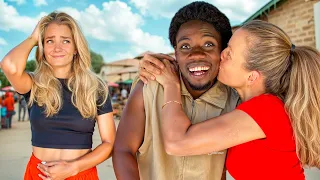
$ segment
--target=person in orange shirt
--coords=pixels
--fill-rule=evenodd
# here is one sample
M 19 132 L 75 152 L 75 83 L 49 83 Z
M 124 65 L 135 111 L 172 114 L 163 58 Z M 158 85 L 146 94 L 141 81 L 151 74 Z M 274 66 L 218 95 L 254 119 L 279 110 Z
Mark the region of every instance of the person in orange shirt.
M 3 103 L 3 98 L 4 97 L 0 96 L 0 104 L 2 107 Z
M 5 106 L 7 110 L 6 121 L 6 128 L 11 128 L 12 121 L 12 117 L 15 113 L 14 108 L 14 99 L 12 93 L 8 92 L 6 92 L 4 101 L 3 102 L 3 106 Z

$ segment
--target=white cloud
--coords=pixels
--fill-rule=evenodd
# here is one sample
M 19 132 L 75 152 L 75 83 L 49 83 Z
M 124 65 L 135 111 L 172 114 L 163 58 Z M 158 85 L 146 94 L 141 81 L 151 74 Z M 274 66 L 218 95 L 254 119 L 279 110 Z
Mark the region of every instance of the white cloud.
M 114 1 L 106 2 L 102 4 L 102 9 L 97 8 L 95 5 L 91 5 L 83 11 L 79 11 L 76 9 L 68 7 L 61 8 L 58 10 L 68 13 L 78 20 L 85 34 L 99 40 L 111 42 L 122 42 L 130 44 L 130 50 L 126 55 L 130 54 L 130 55 L 134 54 L 134 56 L 148 50 L 155 52 L 168 52 L 172 51 L 170 46 L 167 44 L 169 44 L 163 37 L 152 35 L 149 33 L 145 32 L 140 28 L 143 24 L 143 19 L 139 14 L 133 13 L 130 7 L 126 3 L 116 0 L 118 1 Z M 123 55 L 120 54 L 115 56 L 119 57 Z
M 35 17 L 34 18 L 25 16 L 21 16 L 14 7 L 9 5 L 2 0 L 0 0 L 0 15 L 1 13 L 0 20 L 0 30 L 9 31 L 12 29 L 22 32 L 29 33 L 31 33 L 35 27 L 40 18 L 46 14 L 44 13 L 40 13 L 39 16 Z
M 38 7 L 43 6 L 45 6 L 49 4 L 45 1 L 47 0 L 33 0 L 34 5 Z
M 214 5 L 227 15 L 231 22 L 241 22 L 257 11 L 261 7 L 269 1 L 267 0 L 252 1 L 242 0 L 205 0 Z M 139 9 L 142 14 L 146 16 L 151 16 L 154 18 L 163 17 L 168 18 L 172 18 L 177 11 L 182 7 L 187 4 L 193 2 L 193 0 L 183 0 L 185 1 L 177 0 L 130 0 L 130 4 L 131 3 L 138 9 Z
M 64 8 L 59 8 L 58 11 L 64 12 L 70 15 L 75 19 L 79 21 L 80 19 L 81 21 L 81 14 L 77 9 L 69 7 L 62 7 Z
M 0 45 L 7 45 L 7 42 L 5 41 L 6 40 L 0 37 Z
M 5 55 L 5 53 L 4 55 L 1 48 L 0 51 L 0 59 L 3 59 Z M 0 66 L 0 68 L 1 68 L 1 67 Z
M 238 22 L 242 22 L 252 15 L 260 8 L 268 2 L 268 0 L 253 1 L 241 0 L 210 0 L 209 2 L 216 5 L 222 12 L 226 14 L 226 15 L 231 21 Z
M 16 2 L 18 6 L 19 5 L 25 4 L 25 2 L 27 1 L 23 0 L 7 0 L 10 2 Z
M 193 0 L 183 0 L 185 1 L 177 0 L 130 0 L 130 3 L 134 4 L 140 11 L 143 15 L 146 15 L 151 16 L 155 18 L 162 17 L 171 18 L 175 14 L 178 9 L 192 1 Z

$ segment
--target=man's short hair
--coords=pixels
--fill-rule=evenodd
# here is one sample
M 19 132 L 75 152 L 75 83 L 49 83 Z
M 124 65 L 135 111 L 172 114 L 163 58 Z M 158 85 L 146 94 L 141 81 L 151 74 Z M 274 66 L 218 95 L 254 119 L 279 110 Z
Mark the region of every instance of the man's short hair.
M 175 47 L 176 45 L 176 37 L 179 29 L 181 25 L 189 21 L 194 20 L 198 20 L 209 23 L 210 24 L 215 28 L 218 33 L 220 33 L 222 50 L 227 47 L 227 44 L 232 35 L 232 32 L 229 20 L 225 15 L 214 6 L 211 4 L 201 1 L 197 1 L 189 4 L 181 8 L 175 15 L 172 19 L 169 30 L 169 39 L 172 46 Z

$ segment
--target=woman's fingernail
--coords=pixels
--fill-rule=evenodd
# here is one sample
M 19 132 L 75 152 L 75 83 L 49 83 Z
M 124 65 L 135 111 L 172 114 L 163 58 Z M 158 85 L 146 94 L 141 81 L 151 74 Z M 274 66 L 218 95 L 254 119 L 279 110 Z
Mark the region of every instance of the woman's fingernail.
M 47 163 L 43 161 L 40 163 L 45 164 Z

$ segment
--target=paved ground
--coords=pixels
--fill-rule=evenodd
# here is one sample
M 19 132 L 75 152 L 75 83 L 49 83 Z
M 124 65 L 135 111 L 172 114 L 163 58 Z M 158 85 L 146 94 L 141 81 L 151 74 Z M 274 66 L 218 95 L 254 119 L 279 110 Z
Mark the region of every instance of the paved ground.
M 29 159 L 32 152 L 31 145 L 31 134 L 29 121 L 19 122 L 17 120 L 17 115 L 15 115 L 13 120 L 12 129 L 1 129 L 0 132 L 0 180 L 22 180 L 24 173 L 26 165 Z M 108 158 L 108 160 L 99 165 L 98 168 L 99 176 L 101 180 L 116 180 L 114 173 L 112 165 L 112 160 Z M 99 132 L 96 130 L 93 137 L 93 147 L 96 147 L 100 141 Z M 118 124 L 118 121 L 115 123 Z
M 0 132 L 0 180 L 22 180 L 25 169 L 27 163 L 31 154 L 31 135 L 29 121 L 19 122 L 17 120 L 17 116 L 15 114 L 12 129 L 1 129 Z M 99 176 L 101 180 L 116 180 L 113 170 L 112 163 L 111 159 L 109 159 L 98 166 Z M 313 169 L 311 170 L 306 170 L 307 180 L 320 180 L 320 171 Z M 95 131 L 93 138 L 95 148 L 100 141 L 98 131 Z M 227 180 L 233 180 L 229 175 Z M 116 125 L 118 122 L 116 119 Z

